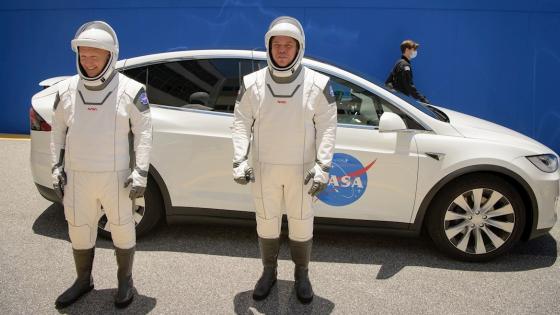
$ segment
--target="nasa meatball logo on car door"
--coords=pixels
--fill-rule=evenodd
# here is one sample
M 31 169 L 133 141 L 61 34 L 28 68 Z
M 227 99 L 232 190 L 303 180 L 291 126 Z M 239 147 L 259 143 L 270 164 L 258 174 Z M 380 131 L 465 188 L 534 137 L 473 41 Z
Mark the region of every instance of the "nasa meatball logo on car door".
M 360 161 L 354 157 L 350 155 L 342 153 L 335 153 L 333 157 L 332 167 L 329 174 L 329 181 L 328 186 L 323 192 L 318 195 L 318 199 L 327 204 L 333 206 L 344 206 L 352 203 L 358 200 L 363 194 L 367 187 L 367 171 L 375 164 L 376 160 L 374 160 L 364 167 Z

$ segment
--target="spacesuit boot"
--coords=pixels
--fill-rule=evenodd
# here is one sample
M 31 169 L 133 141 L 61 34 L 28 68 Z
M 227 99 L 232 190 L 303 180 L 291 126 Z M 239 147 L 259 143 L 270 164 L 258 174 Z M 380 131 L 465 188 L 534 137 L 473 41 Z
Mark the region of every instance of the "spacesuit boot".
M 292 259 L 295 264 L 295 272 L 294 272 L 296 296 L 301 303 L 308 304 L 313 300 L 314 293 L 308 276 L 308 266 L 310 259 L 312 244 L 312 239 L 304 242 L 299 242 L 290 240 L 290 247 Z
M 117 294 L 115 297 L 115 306 L 118 308 L 125 308 L 132 302 L 134 295 L 133 289 L 132 270 L 134 257 L 135 247 L 128 249 L 123 249 L 115 248 L 115 253 L 117 261 L 118 271 L 117 270 L 118 286 Z
M 77 277 L 73 285 L 58 297 L 55 303 L 56 309 L 61 309 L 71 305 L 72 304 L 85 294 L 94 288 L 93 280 L 91 274 L 94 255 L 94 248 L 81 250 L 72 249 L 75 262 Z
M 259 237 L 259 245 L 263 266 L 263 272 L 254 289 L 253 294 L 253 300 L 263 300 L 268 296 L 277 279 L 277 261 L 279 249 L 279 239 L 265 239 Z

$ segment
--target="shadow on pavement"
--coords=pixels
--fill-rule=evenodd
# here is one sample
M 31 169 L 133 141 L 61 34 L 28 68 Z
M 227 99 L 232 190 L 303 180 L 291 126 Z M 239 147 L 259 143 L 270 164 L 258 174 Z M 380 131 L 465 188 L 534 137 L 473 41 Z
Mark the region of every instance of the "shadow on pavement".
M 506 272 L 531 270 L 549 267 L 555 263 L 558 255 L 558 246 L 556 240 L 549 234 L 527 242 L 522 242 L 509 253 L 495 260 L 485 263 L 470 263 L 453 260 L 438 252 L 428 238 L 410 238 L 381 235 L 352 231 L 333 231 L 317 227 L 314 236 L 314 244 L 311 261 L 381 265 L 380 271 L 374 277 L 378 279 L 388 279 L 407 266 L 420 266 L 443 269 L 488 272 Z M 160 227 L 140 239 L 137 246 L 137 251 L 167 251 L 237 257 L 259 258 L 257 238 L 254 226 L 231 226 L 223 224 L 207 224 L 201 223 L 165 226 Z M 37 234 L 68 241 L 67 227 L 62 208 L 59 204 L 51 204 L 36 220 L 33 225 L 33 231 Z M 283 231 L 279 260 L 290 260 L 286 231 Z M 98 238 L 96 247 L 113 248 L 112 241 Z
M 117 309 L 114 305 L 114 296 L 116 293 L 116 288 L 114 289 L 92 290 L 72 305 L 64 309 L 58 310 L 59 313 L 64 314 L 134 314 L 147 314 L 153 310 L 157 304 L 157 300 L 154 298 L 142 295 L 135 291 L 135 297 L 131 304 L 126 309 Z
M 239 293 L 233 299 L 235 314 L 241 315 L 264 314 L 329 314 L 333 311 L 335 304 L 329 300 L 316 295 L 311 303 L 306 305 L 299 302 L 295 294 L 293 281 L 278 280 L 276 285 L 271 291 L 269 296 L 264 301 L 253 301 L 252 296 L 253 290 Z

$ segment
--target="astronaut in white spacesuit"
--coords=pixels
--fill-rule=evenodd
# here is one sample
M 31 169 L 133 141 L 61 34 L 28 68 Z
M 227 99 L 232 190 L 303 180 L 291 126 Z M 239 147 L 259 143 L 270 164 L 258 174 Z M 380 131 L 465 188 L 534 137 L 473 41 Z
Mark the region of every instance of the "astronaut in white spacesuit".
M 55 306 L 61 308 L 71 305 L 83 295 L 93 289 L 93 280 L 91 274 L 101 204 L 108 219 L 114 245 L 118 269 L 118 290 L 114 300 L 117 307 L 126 307 L 131 303 L 133 296 L 132 266 L 136 242 L 135 227 L 133 216 L 133 200 L 142 197 L 146 188 L 152 137 L 152 129 L 149 105 L 143 85 L 115 71 L 119 48 L 118 40 L 113 29 L 106 22 L 92 21 L 80 27 L 71 43 L 71 48 L 75 51 L 78 74 L 58 84 L 53 116 L 51 138 L 52 171 L 54 188 L 63 201 L 77 274 L 77 278 L 73 285 L 57 298 Z
M 311 253 L 313 230 L 313 198 L 326 188 L 335 145 L 337 117 L 336 103 L 328 77 L 301 65 L 305 47 L 305 38 L 302 26 L 296 19 L 289 17 L 279 17 L 272 22 L 265 36 L 268 66 L 244 77 L 234 111 L 233 136 L 234 155 L 233 162 L 233 177 L 236 182 L 242 184 L 253 182 L 252 189 L 256 211 L 257 231 L 261 256 L 264 268 L 253 292 L 253 299 L 258 300 L 266 298 L 276 281 L 281 222 L 284 204 L 288 220 L 291 257 L 295 265 L 295 288 L 298 299 L 303 303 L 309 303 L 313 298 L 313 291 L 308 276 L 308 265 Z M 250 152 L 252 157 L 251 162 L 247 159 Z

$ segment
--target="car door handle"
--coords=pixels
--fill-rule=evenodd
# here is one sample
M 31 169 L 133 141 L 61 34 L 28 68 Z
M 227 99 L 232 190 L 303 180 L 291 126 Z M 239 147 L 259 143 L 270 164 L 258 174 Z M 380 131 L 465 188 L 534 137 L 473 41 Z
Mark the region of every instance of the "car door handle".
M 430 152 L 425 152 L 426 155 L 438 161 L 439 161 L 445 157 L 445 155 L 444 153 Z

